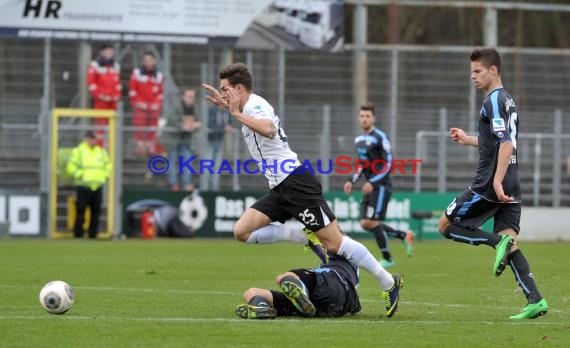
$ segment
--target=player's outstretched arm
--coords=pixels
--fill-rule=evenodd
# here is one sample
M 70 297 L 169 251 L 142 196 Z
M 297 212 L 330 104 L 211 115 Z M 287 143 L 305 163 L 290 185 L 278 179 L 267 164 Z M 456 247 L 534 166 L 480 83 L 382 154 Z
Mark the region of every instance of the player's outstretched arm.
M 223 99 L 221 94 L 217 89 L 210 85 L 203 82 L 202 87 L 203 88 L 209 92 L 211 94 L 206 96 L 207 100 L 211 102 L 214 105 L 220 108 L 227 110 L 229 109 L 229 103 L 225 100 Z
M 471 146 L 478 147 L 478 138 L 475 136 L 470 136 L 465 133 L 462 129 L 456 128 L 450 128 L 450 136 L 452 140 L 462 145 L 466 145 Z

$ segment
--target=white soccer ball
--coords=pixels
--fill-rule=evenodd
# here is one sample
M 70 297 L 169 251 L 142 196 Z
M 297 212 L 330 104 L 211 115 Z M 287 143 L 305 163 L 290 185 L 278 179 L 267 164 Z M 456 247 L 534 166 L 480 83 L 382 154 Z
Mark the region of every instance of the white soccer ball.
M 182 222 L 194 232 L 202 227 L 206 220 L 208 216 L 208 210 L 206 205 L 202 197 L 196 194 L 191 194 L 182 200 L 179 206 L 179 217 Z
M 64 314 L 70 309 L 74 302 L 74 294 L 72 288 L 67 283 L 57 280 L 55 281 L 51 281 L 44 285 L 40 292 L 39 299 L 41 305 L 46 311 L 52 314 Z

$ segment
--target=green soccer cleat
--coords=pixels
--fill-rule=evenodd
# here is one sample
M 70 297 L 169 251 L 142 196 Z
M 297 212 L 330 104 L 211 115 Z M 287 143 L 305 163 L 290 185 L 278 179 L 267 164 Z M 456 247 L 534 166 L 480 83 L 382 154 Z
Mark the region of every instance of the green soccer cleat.
M 406 237 L 401 241 L 403 242 L 406 249 L 406 252 L 408 257 L 413 256 L 414 246 L 413 248 L 414 238 L 414 232 L 410 231 L 412 230 L 407 230 L 409 231 L 406 231 Z
M 385 302 L 385 307 L 386 311 L 385 313 L 388 318 L 392 317 L 398 309 L 399 305 L 399 291 L 404 285 L 402 277 L 394 274 L 393 277 L 394 283 L 391 289 L 387 291 L 383 291 L 383 295 Z
M 311 317 L 315 315 L 316 309 L 314 305 L 311 301 L 308 294 L 305 286 L 302 281 L 294 277 L 290 276 L 286 276 L 281 280 L 280 284 L 280 288 L 283 293 L 292 303 L 299 312 L 306 316 Z
M 506 234 L 502 236 L 502 237 L 500 242 L 496 245 L 496 259 L 493 268 L 493 272 L 496 277 L 498 277 L 502 274 L 506 267 L 508 262 L 508 252 L 514 244 L 514 240 L 512 236 Z
M 396 265 L 395 261 L 393 260 L 394 259 L 390 260 L 383 259 L 379 261 L 379 263 L 383 268 L 387 268 L 392 267 Z
M 510 315 L 510 319 L 518 320 L 527 319 L 535 319 L 539 317 L 543 316 L 547 313 L 548 309 L 548 305 L 546 300 L 542 299 L 537 303 L 529 303 L 526 307 L 522 309 L 521 313 L 511 316 Z
M 302 231 L 306 234 L 308 241 L 306 245 L 306 248 L 312 251 L 318 256 L 321 261 L 321 264 L 325 264 L 328 263 L 329 259 L 327 251 L 323 244 L 320 241 L 313 231 L 306 228 Z
M 255 306 L 247 304 L 242 304 L 235 307 L 235 313 L 240 317 L 244 319 L 273 319 L 277 316 L 277 312 L 274 308 L 266 306 Z

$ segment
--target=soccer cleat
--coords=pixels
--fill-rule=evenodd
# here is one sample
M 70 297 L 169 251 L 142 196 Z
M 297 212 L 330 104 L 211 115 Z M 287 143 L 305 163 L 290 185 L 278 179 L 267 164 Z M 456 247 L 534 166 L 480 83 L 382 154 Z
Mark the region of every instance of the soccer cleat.
M 396 265 L 395 261 L 393 260 L 394 259 L 390 260 L 383 259 L 379 261 L 379 263 L 383 268 L 387 268 L 392 267 Z
M 526 307 L 522 309 L 521 313 L 516 315 L 510 316 L 510 319 L 520 320 L 521 319 L 535 319 L 539 317 L 543 316 L 547 313 L 548 309 L 548 305 L 545 299 L 541 299 L 538 303 L 529 303 Z
M 506 234 L 502 236 L 502 237 L 500 242 L 496 245 L 496 258 L 493 269 L 493 272 L 496 277 L 498 277 L 502 274 L 506 267 L 508 262 L 507 257 L 508 259 L 508 251 L 510 250 L 514 243 L 513 237 Z
M 313 231 L 305 228 L 303 231 L 306 235 L 308 240 L 306 247 L 314 252 L 320 259 L 322 264 L 326 264 L 329 260 L 327 251 L 323 244 L 320 241 Z
M 403 241 L 404 244 L 406 249 L 407 256 L 409 257 L 413 255 L 414 247 L 413 248 L 414 238 L 414 232 L 410 231 L 412 230 L 407 230 L 409 231 L 406 231 L 406 236 Z
M 394 283 L 391 289 L 387 291 L 383 291 L 383 296 L 385 300 L 386 314 L 387 317 L 390 318 L 393 316 L 398 309 L 399 303 L 399 291 L 404 285 L 402 277 L 394 274 L 393 276 L 394 280 Z
M 299 312 L 306 316 L 311 317 L 315 315 L 316 309 L 309 297 L 306 287 L 302 281 L 294 277 L 290 276 L 286 276 L 281 280 L 280 285 L 280 289 L 285 295 L 292 303 Z
M 235 313 L 240 317 L 244 319 L 273 319 L 277 316 L 277 312 L 274 308 L 266 306 L 255 306 L 248 304 L 242 304 L 235 307 Z

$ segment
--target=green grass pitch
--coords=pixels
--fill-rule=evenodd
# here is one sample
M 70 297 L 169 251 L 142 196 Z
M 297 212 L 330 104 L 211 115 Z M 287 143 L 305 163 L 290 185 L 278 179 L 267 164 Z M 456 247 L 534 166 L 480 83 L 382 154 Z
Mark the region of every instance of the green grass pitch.
M 241 347 L 322 347 L 329 346 L 358 347 L 568 347 L 570 343 L 570 270 L 567 265 L 568 243 L 520 243 L 530 263 L 539 287 L 552 308 L 544 318 L 519 322 L 508 319 L 525 304 L 524 297 L 516 287 L 512 273 L 508 268 L 500 279 L 491 275 L 495 251 L 485 246 L 474 247 L 447 241 L 417 242 L 415 255 L 410 258 L 404 257 L 404 249 L 396 240 L 391 243 L 397 265 L 390 270 L 405 275 L 405 287 L 401 293 L 401 308 L 392 319 L 385 318 L 380 292 L 371 276 L 362 270 L 360 292 L 363 310 L 359 316 L 330 319 L 281 318 L 269 321 L 243 321 L 233 313 L 234 306 L 242 302 L 241 293 L 250 286 L 275 288 L 273 281 L 276 275 L 291 268 L 315 266 L 317 259 L 300 245 L 283 243 L 271 245 L 245 245 L 232 240 L 189 240 L 65 241 L 5 239 L 0 241 L 0 347 Z M 55 279 L 67 281 L 75 290 L 75 304 L 67 314 L 59 316 L 47 314 L 40 306 L 37 296 L 43 284 Z M 375 255 L 380 254 L 371 240 L 365 240 Z

